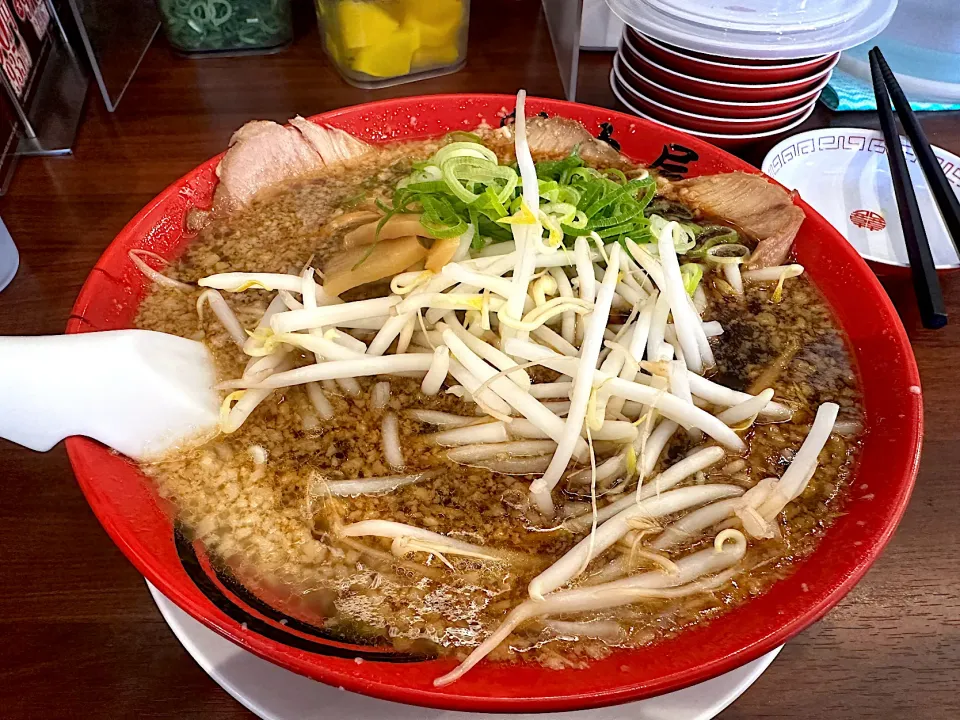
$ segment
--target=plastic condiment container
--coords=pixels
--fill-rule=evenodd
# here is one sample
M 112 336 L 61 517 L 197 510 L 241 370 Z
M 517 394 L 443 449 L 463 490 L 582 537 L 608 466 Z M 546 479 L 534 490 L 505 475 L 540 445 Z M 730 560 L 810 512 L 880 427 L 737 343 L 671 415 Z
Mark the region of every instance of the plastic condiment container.
M 327 54 L 346 81 L 361 88 L 379 88 L 455 72 L 465 65 L 469 16 L 469 0 L 315 0 Z
M 293 35 L 291 0 L 156 0 L 165 34 L 170 44 L 178 51 L 186 54 L 212 56 L 271 53 L 281 50 L 291 42 Z
M 2 220 L 0 220 L 0 292 L 12 281 L 19 267 L 19 254 L 10 234 Z

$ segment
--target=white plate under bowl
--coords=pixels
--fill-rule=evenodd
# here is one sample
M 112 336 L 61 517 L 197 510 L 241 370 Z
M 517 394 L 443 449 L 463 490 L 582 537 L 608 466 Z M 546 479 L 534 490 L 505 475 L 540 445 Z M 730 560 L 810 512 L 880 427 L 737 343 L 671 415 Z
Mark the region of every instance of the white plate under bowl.
M 163 617 L 185 648 L 207 674 L 245 707 L 264 720 L 329 720 L 345 718 L 352 720 L 493 720 L 541 720 L 548 715 L 499 715 L 436 710 L 399 704 L 346 692 L 293 673 L 258 657 L 220 636 L 183 612 L 148 582 L 148 587 Z M 766 669 L 781 650 L 781 646 L 760 658 L 733 671 L 695 686 L 647 700 L 600 709 L 548 714 L 551 720 L 621 720 L 628 717 L 632 720 L 710 720 L 744 693 Z
M 867 261 L 908 268 L 909 262 L 901 226 L 883 137 L 879 131 L 853 128 L 834 128 L 807 131 L 786 138 L 772 148 L 763 161 L 762 170 L 788 188 L 798 191 L 801 197 L 827 219 Z M 909 141 L 901 137 L 907 162 L 927 236 L 937 270 L 960 268 L 960 261 Z M 934 152 L 954 192 L 960 197 L 960 158 L 945 150 L 933 146 Z

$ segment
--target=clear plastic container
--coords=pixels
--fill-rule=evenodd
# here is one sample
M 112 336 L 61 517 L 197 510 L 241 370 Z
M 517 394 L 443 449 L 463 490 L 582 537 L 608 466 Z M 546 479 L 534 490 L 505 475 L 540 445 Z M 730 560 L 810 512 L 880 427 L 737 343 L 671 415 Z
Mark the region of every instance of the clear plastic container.
M 344 79 L 357 87 L 378 88 L 455 72 L 465 64 L 469 15 L 469 0 L 315 0 L 327 53 Z
M 19 254 L 10 234 L 2 220 L 0 220 L 0 292 L 11 282 L 15 275 L 19 266 Z
M 868 52 L 875 45 L 879 46 L 904 91 L 912 101 L 948 103 L 952 104 L 960 102 L 960 2 L 956 0 L 901 0 L 891 23 L 875 40 L 856 47 L 844 53 L 840 61 L 839 68 L 869 83 L 871 79 Z
M 262 54 L 276 52 L 287 46 L 293 38 L 291 0 L 156 0 L 166 37 L 175 50 L 192 55 L 217 55 Z
M 830 54 L 856 45 L 877 35 L 890 22 L 898 0 L 736 0 L 605 0 L 614 13 L 637 31 L 686 50 L 727 57 L 757 59 L 792 59 Z

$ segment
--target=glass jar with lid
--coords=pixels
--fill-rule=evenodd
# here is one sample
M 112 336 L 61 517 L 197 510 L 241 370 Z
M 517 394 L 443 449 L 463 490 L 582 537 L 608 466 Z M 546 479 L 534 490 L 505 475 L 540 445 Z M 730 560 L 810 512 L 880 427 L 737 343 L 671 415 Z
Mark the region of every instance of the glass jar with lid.
M 465 64 L 469 15 L 469 0 L 315 0 L 327 53 L 342 76 L 351 84 L 366 88 L 378 88 L 454 72 Z

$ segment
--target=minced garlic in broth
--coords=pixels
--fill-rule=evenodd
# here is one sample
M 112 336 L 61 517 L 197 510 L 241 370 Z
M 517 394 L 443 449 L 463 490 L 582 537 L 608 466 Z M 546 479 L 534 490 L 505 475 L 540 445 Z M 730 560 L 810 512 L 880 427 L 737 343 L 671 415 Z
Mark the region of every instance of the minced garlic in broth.
M 530 476 L 511 476 L 453 464 L 421 437 L 435 429 L 403 416 L 405 409 L 423 408 L 473 416 L 476 407 L 450 395 L 422 396 L 417 379 L 388 377 L 392 392 L 387 409 L 374 409 L 369 401 L 374 379 L 360 378 L 360 396 L 328 394 L 337 414 L 330 422 L 319 420 L 302 387 L 286 388 L 267 398 L 238 431 L 143 468 L 178 509 L 180 519 L 210 553 L 252 591 L 290 615 L 320 625 L 351 642 L 394 644 L 397 649 L 464 656 L 496 627 L 510 609 L 526 598 L 527 583 L 582 538 L 559 526 L 545 528 L 528 506 Z M 704 318 L 720 320 L 725 333 L 715 340 L 716 380 L 746 391 L 752 381 L 782 367 L 773 385 L 777 399 L 797 409 L 791 423 L 756 425 L 745 435 L 751 450 L 743 462 L 731 455 L 691 482 L 732 482 L 748 488 L 767 476 L 780 476 L 805 436 L 817 405 L 828 400 L 841 404 L 840 421 L 860 419 L 858 386 L 845 343 L 819 294 L 804 277 L 788 280 L 780 303 L 772 300 L 773 285 L 748 285 L 745 297 L 729 297 L 729 287 L 711 273 L 704 281 L 711 304 Z M 337 242 L 321 238 L 320 228 L 335 214 L 391 193 L 395 182 L 439 147 L 435 141 L 386 147 L 353 167 L 291 182 L 260 195 L 248 209 L 210 224 L 168 274 L 186 282 L 229 270 L 298 273 L 309 261 L 320 267 Z M 780 517 L 781 538 L 751 542 L 741 573 L 724 589 L 676 601 L 646 600 L 624 608 L 563 619 L 614 618 L 626 631 L 617 645 L 636 646 L 653 642 L 692 623 L 704 621 L 762 591 L 787 572 L 792 560 L 809 553 L 838 510 L 857 447 L 856 439 L 833 434 L 820 456 L 820 467 L 802 496 Z M 247 361 L 209 311 L 198 321 L 197 295 L 156 286 L 141 306 L 136 326 L 202 340 L 210 346 L 223 379 L 238 377 Z M 416 553 L 402 561 L 390 554 L 391 540 L 374 538 L 336 539 L 336 525 L 376 518 L 410 524 L 483 545 L 519 551 L 527 559 L 508 564 L 459 557 L 438 558 Z M 397 412 L 407 473 L 439 467 L 439 475 L 381 496 L 330 499 L 316 493 L 313 477 L 358 478 L 395 474 L 383 461 L 380 430 L 384 411 Z M 611 641 L 562 637 L 535 621 L 522 626 L 491 658 L 529 657 L 552 667 L 578 666 L 609 651 Z M 273 293 L 252 290 L 224 295 L 246 328 L 253 329 Z M 691 446 L 681 430 L 661 460 L 661 467 L 675 462 Z M 554 493 L 559 504 L 589 500 L 575 487 Z M 613 547 L 594 561 L 585 576 L 607 564 L 621 549 Z M 711 540 L 704 538 L 670 552 L 674 559 Z M 490 144 L 503 155 L 511 151 L 503 140 Z M 599 497 L 599 507 L 622 496 Z

